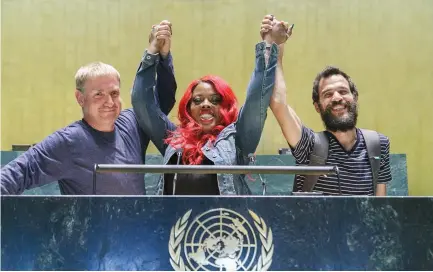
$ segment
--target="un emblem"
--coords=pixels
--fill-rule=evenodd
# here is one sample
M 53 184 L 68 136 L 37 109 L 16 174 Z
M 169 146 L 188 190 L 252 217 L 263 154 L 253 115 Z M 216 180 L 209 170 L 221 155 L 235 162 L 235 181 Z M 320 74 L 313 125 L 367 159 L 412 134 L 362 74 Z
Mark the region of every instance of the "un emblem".
M 181 271 L 191 270 L 196 271 L 198 270 L 203 271 L 218 270 L 235 271 L 241 270 L 248 271 L 264 271 L 268 270 L 272 262 L 273 251 L 274 251 L 272 230 L 266 224 L 262 218 L 249 209 L 249 213 L 252 219 L 255 228 L 240 214 L 234 211 L 223 208 L 209 210 L 197 216 L 188 227 L 188 222 L 192 210 L 187 211 L 176 223 L 172 228 L 170 233 L 169 246 L 170 262 L 174 270 Z M 260 251 L 257 240 L 258 235 L 261 244 Z M 258 234 L 256 237 L 256 230 Z

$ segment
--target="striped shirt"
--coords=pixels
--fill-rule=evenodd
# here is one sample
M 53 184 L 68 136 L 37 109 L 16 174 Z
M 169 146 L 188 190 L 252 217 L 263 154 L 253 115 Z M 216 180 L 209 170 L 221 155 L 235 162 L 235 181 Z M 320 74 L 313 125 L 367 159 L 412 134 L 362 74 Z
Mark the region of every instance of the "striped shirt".
M 367 152 L 365 141 L 362 134 L 359 129 L 356 129 L 357 135 L 356 143 L 350 151 L 345 150 L 332 133 L 326 132 L 329 142 L 329 150 L 326 165 L 334 166 L 338 166 L 340 173 L 340 181 L 341 191 L 343 195 L 374 195 L 372 173 Z M 313 151 L 315 133 L 310 129 L 303 126 L 301 138 L 295 148 L 292 148 L 292 153 L 296 160 L 297 165 L 308 165 L 310 156 Z M 392 180 L 391 174 L 389 157 L 390 143 L 387 137 L 379 133 L 381 150 L 380 165 L 378 176 L 378 183 L 386 184 Z M 324 195 L 332 195 L 339 194 L 338 181 L 337 176 L 332 174 L 327 176 L 320 176 L 314 188 L 314 192 L 323 192 Z M 306 176 L 298 175 L 295 178 L 297 191 L 302 191 L 303 182 Z

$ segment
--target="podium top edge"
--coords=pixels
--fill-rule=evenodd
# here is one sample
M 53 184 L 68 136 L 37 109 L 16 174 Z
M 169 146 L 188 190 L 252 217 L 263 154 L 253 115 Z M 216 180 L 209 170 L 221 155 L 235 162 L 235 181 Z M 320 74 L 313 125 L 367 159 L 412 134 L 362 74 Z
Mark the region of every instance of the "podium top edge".
M 238 195 L 226 195 L 222 196 L 220 195 L 216 196 L 210 195 L 203 196 L 197 195 L 155 195 L 1 195 L 1 199 L 12 198 L 111 198 L 115 199 L 124 198 L 166 198 L 218 198 L 225 199 L 236 198 L 243 199 L 268 198 L 280 199 L 289 198 L 310 198 L 331 199 L 338 198 L 336 199 L 347 198 L 364 199 L 401 198 L 428 198 L 433 200 L 433 196 L 345 196 L 335 195 L 331 196 L 317 195 L 300 196 L 300 195 Z

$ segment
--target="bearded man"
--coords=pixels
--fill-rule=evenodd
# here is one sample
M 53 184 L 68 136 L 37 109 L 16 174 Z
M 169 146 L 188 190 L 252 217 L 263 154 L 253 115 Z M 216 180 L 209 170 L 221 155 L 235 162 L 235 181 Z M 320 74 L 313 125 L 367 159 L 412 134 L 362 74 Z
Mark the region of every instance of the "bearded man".
M 389 160 L 390 140 L 385 136 L 375 131 L 357 128 L 358 106 L 358 90 L 349 76 L 338 68 L 334 67 L 327 67 L 314 79 L 312 97 L 315 110 L 320 114 L 326 130 L 318 133 L 314 132 L 303 124 L 292 108 L 286 104 L 286 86 L 283 74 L 282 64 L 278 63 L 276 74 L 276 82 L 270 106 L 295 157 L 297 165 L 320 165 L 337 166 L 339 170 L 339 175 L 316 176 L 304 175 L 296 175 L 293 188 L 293 192 L 310 192 L 328 195 L 371 195 L 382 196 L 386 195 L 386 185 L 392 180 Z

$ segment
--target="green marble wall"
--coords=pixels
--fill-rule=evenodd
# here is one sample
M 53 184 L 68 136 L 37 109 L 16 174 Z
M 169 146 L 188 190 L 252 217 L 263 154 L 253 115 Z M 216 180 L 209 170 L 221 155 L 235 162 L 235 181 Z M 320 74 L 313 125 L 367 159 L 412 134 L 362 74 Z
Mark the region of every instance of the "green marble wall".
M 387 194 L 393 196 L 408 196 L 407 160 L 405 154 L 391 154 L 390 157 L 391 165 L 391 169 L 393 180 L 388 187 Z M 286 175 L 264 174 L 260 175 L 267 185 L 267 195 L 286 195 L 291 193 L 291 189 L 293 185 L 293 175 Z M 295 161 L 292 155 L 257 155 L 257 165 L 282 165 L 295 165 Z M 25 191 L 24 195 L 59 195 L 60 193 L 57 181 L 51 184 Z M 159 174 L 146 174 L 145 178 L 146 182 L 147 194 L 154 194 L 156 185 L 158 180 Z M 262 195 L 262 187 L 260 177 L 257 175 L 252 175 L 247 178 L 250 180 L 250 186 L 254 194 Z M 1 164 L 4 165 L 18 156 L 21 152 L 1 151 Z M 160 164 L 162 160 L 161 155 L 146 155 L 146 164 Z

